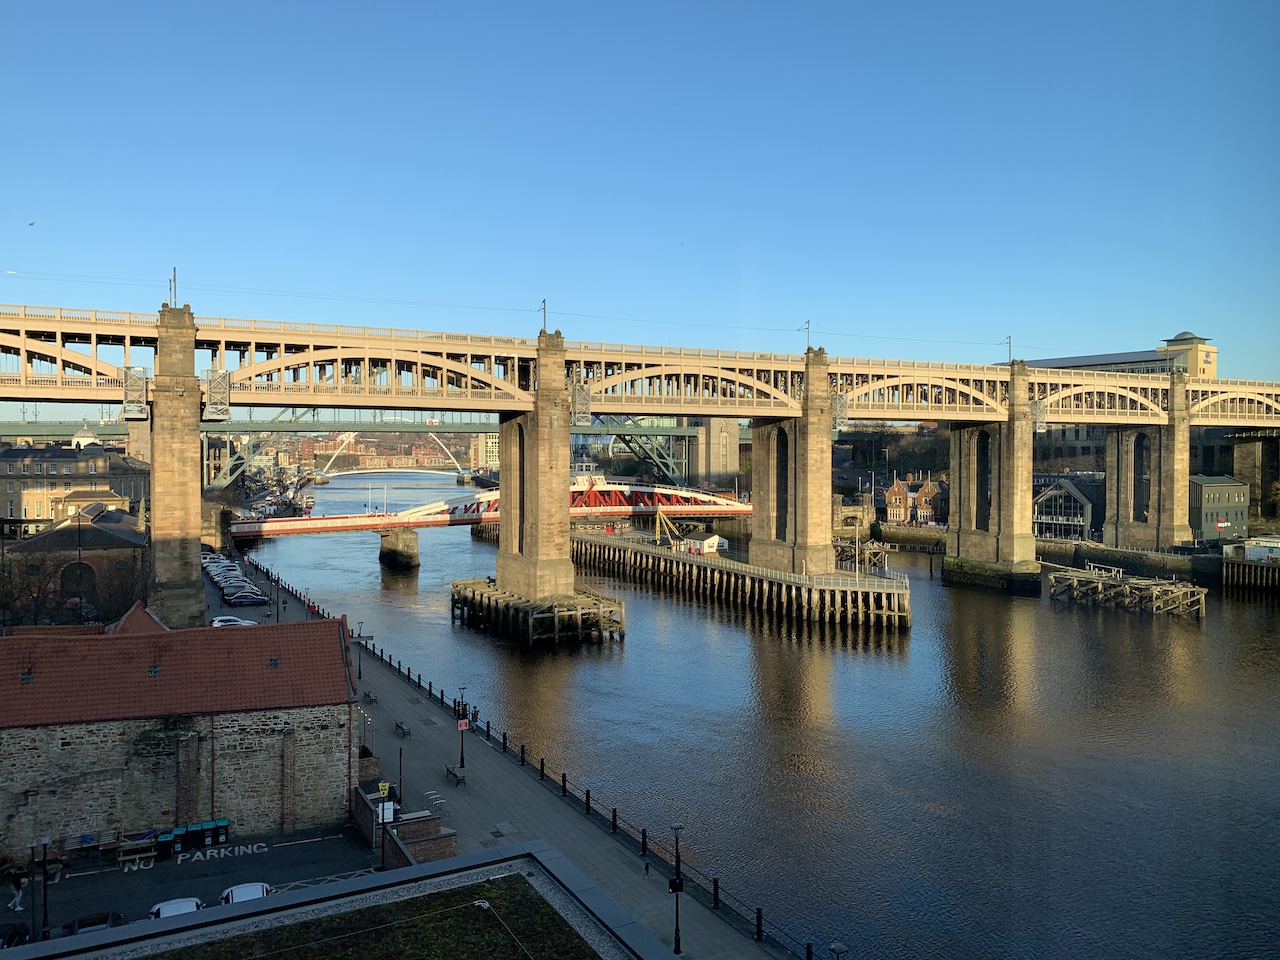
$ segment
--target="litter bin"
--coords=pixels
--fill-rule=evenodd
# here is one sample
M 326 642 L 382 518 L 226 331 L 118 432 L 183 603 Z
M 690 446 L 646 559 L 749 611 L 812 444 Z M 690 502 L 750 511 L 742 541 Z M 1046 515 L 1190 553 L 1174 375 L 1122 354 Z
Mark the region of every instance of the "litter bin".
M 165 833 L 159 835 L 157 839 L 157 860 L 164 861 L 171 859 L 173 851 L 173 833 Z
M 219 819 L 215 821 L 215 833 L 214 842 L 219 845 L 226 844 L 229 838 L 229 819 Z
M 176 855 L 185 852 L 188 843 L 186 827 L 175 827 L 172 832 L 171 836 L 172 840 L 172 853 Z
M 216 830 L 216 821 L 207 821 L 202 823 L 201 827 L 202 839 L 203 846 L 211 846 L 214 842 Z

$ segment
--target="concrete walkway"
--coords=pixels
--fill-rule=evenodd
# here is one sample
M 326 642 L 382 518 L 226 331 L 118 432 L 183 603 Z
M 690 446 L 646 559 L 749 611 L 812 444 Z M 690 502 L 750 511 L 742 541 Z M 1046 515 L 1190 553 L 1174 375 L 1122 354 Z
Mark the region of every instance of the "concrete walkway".
M 541 839 L 553 845 L 665 945 L 673 945 L 674 898 L 655 858 L 647 878 L 644 859 L 585 816 L 581 799 L 574 804 L 560 797 L 558 779 L 553 790 L 537 779 L 536 766 L 524 770 L 500 753 L 500 738 L 487 743 L 482 735 L 465 735 L 466 783 L 458 788 L 445 773 L 445 765 L 458 766 L 461 739 L 448 695 L 445 709 L 368 652 L 355 651 L 360 671 L 358 705 L 372 719 L 376 752 L 381 760 L 383 779 L 398 785 L 403 748 L 403 811 L 424 810 L 424 792 L 435 791 L 445 798 L 444 823 L 457 831 L 459 854 L 514 842 Z M 740 931 L 687 893 L 680 896 L 680 924 L 683 955 L 696 960 L 735 960 L 739 958 L 792 956 L 776 946 L 756 943 L 748 930 Z M 406 723 L 412 734 L 405 739 L 396 733 L 395 723 Z M 364 690 L 377 697 L 376 703 L 364 703 Z M 825 951 L 815 950 L 815 956 L 826 956 Z

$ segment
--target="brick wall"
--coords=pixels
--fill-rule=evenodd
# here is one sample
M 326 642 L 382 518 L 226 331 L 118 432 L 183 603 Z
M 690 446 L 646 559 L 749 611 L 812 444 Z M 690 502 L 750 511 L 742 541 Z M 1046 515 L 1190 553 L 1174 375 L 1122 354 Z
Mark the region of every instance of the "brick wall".
M 30 837 L 47 833 L 57 848 L 64 837 L 114 828 L 130 833 L 208 819 L 229 818 L 233 835 L 241 838 L 279 833 L 288 827 L 303 829 L 344 824 L 349 818 L 349 771 L 354 774 L 356 748 L 346 705 L 199 717 L 184 717 L 4 730 L 0 743 L 0 854 L 22 858 Z

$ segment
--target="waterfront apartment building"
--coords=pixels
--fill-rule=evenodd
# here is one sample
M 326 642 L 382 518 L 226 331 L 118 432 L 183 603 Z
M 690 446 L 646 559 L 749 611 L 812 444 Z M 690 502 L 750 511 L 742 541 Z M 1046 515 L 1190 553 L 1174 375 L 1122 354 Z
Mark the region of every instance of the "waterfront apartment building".
M 89 430 L 81 430 L 70 443 L 41 446 L 21 445 L 0 450 L 0 532 L 6 538 L 29 537 L 57 521 L 73 515 L 85 503 L 101 502 L 134 514 L 149 498 L 150 468 L 148 464 L 126 455 L 116 448 L 104 447 Z
M 1200 541 L 1244 538 L 1248 536 L 1249 484 L 1230 476 L 1212 476 L 1194 475 L 1189 478 L 1189 523 L 1195 540 Z

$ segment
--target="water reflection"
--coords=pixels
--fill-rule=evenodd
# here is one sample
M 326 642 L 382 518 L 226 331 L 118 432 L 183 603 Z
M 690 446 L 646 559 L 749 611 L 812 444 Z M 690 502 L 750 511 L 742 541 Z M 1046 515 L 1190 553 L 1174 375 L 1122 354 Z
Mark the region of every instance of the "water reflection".
M 464 529 L 428 530 L 420 537 L 423 565 L 413 582 L 381 575 L 369 538 L 312 538 L 263 544 L 262 557 L 328 608 L 359 619 L 414 670 L 454 688 L 462 683 L 487 720 L 575 779 L 637 826 L 684 822 L 691 857 L 741 899 L 817 943 L 841 939 L 860 957 L 1264 956 L 1279 936 L 1280 652 L 1273 606 L 1212 600 L 1204 623 L 949 589 L 930 577 L 927 556 L 895 556 L 892 563 L 912 575 L 914 625 L 908 633 L 788 623 L 654 594 L 630 584 L 586 577 L 588 586 L 627 602 L 628 633 L 624 643 L 533 651 L 459 628 L 449 620 L 448 583 L 493 572 L 493 547 L 472 542 Z M 409 503 L 415 495 L 396 480 L 391 499 Z M 419 489 L 419 502 L 450 494 Z M 322 503 L 342 481 L 316 491 Z

